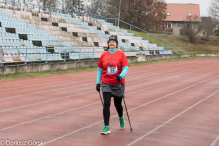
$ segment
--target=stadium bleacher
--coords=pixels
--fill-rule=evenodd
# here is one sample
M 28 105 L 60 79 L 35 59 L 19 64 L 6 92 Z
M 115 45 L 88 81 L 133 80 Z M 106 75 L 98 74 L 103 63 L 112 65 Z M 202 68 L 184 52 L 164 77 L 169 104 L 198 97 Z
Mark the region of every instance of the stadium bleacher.
M 28 11 L 21 11 L 17 6 L 16 8 L 3 6 L 5 7 L 0 7 L 0 49 L 1 57 L 0 61 L 4 63 L 21 62 L 56 61 L 65 61 L 66 55 L 70 59 L 88 59 L 99 58 L 107 46 L 107 40 L 110 35 L 117 35 L 119 44 L 118 47 L 125 52 L 126 56 L 136 56 L 136 54 L 142 53 L 146 55 L 160 54 L 164 55 L 173 54 L 171 50 L 164 50 L 164 48 L 148 42 L 148 40 L 144 40 L 140 37 L 136 37 L 133 33 L 130 33 L 112 24 L 100 19 L 96 19 L 89 17 L 75 16 L 73 17 L 69 14 L 65 14 L 32 9 L 28 9 Z M 150 51 L 155 50 L 157 51 Z

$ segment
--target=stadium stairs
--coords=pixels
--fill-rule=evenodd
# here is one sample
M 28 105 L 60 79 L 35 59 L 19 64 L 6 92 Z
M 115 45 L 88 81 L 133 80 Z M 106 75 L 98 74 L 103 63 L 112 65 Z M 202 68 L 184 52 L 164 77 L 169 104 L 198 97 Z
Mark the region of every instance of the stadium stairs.
M 144 40 L 140 37 L 136 37 L 133 33 L 129 33 L 112 24 L 100 19 L 96 19 L 89 17 L 76 16 L 72 17 L 72 15 L 32 9 L 28 9 L 28 11 L 21 11 L 19 7 L 4 6 L 0 5 L 0 59 L 1 63 L 29 62 L 52 61 L 65 61 L 66 59 L 73 60 L 84 59 L 99 58 L 107 46 L 107 40 L 110 35 L 115 35 L 118 37 L 119 49 L 125 52 L 126 56 L 135 56 L 140 53 L 145 55 L 162 54 L 172 54 L 172 51 L 166 51 L 163 47 L 159 47 L 155 44 L 148 43 L 148 40 Z

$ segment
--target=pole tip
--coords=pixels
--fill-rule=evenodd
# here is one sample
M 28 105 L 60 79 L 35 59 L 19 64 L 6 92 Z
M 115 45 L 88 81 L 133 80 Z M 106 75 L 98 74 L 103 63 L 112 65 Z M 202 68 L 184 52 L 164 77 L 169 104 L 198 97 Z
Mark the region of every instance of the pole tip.
M 131 130 L 130 128 L 131 132 L 133 131 L 132 127 Z

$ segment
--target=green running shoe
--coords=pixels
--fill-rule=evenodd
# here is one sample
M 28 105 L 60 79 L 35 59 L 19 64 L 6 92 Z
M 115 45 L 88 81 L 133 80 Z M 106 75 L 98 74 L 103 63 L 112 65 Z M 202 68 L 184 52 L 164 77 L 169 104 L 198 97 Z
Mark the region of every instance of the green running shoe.
M 110 129 L 109 126 L 104 126 L 103 131 L 102 129 L 101 134 L 105 134 L 105 135 L 109 133 L 110 133 Z
M 125 126 L 125 122 L 124 117 L 120 118 L 119 119 L 120 123 L 120 127 L 123 128 Z

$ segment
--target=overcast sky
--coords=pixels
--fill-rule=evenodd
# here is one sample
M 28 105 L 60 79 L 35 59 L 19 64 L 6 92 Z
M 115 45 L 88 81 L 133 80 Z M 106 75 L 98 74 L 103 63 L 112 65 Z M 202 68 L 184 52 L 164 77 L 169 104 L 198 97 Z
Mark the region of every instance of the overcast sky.
M 200 5 L 200 10 L 201 16 L 208 16 L 208 9 L 212 0 L 166 0 L 166 3 L 181 3 L 185 4 L 189 3 L 198 4 Z

